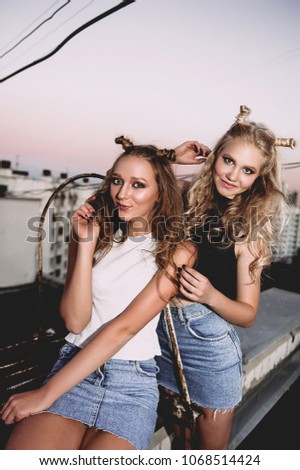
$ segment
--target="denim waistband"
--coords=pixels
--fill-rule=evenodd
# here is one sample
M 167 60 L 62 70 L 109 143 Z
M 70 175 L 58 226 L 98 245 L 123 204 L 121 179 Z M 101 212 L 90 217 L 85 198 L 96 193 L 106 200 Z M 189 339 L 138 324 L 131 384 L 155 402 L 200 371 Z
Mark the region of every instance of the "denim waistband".
M 185 324 L 192 320 L 200 320 L 206 318 L 210 315 L 212 320 L 217 324 L 226 324 L 229 332 L 230 331 L 236 334 L 235 326 L 229 322 L 222 317 L 214 311 L 210 309 L 207 305 L 199 303 L 190 303 L 192 304 L 185 305 L 181 307 L 175 306 L 170 306 L 171 313 L 174 320 L 178 320 L 181 324 Z
M 204 317 L 210 314 L 215 314 L 215 312 L 213 311 L 205 305 L 200 303 L 190 303 L 192 304 L 185 305 L 181 307 L 177 306 L 171 306 L 170 308 L 172 316 L 177 319 L 181 322 L 195 318 L 199 318 Z

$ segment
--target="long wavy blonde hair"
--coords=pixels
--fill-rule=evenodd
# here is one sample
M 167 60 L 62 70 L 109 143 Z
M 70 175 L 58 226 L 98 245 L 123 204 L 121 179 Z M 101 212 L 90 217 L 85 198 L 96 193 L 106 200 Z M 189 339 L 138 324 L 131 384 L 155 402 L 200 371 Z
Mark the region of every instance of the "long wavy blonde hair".
M 121 229 L 122 236 L 119 242 L 121 243 L 125 241 L 127 237 L 126 223 L 119 220 L 110 193 L 111 176 L 114 172 L 115 167 L 120 160 L 129 156 L 134 156 L 150 163 L 153 170 L 158 188 L 159 200 L 154 206 L 152 211 L 150 225 L 152 236 L 156 240 L 155 257 L 159 275 L 158 278 L 164 274 L 175 284 L 177 284 L 177 279 L 169 274 L 167 270 L 168 266 L 172 266 L 175 274 L 177 266 L 174 261 L 174 254 L 178 243 L 185 243 L 184 239 L 183 206 L 182 199 L 169 159 L 174 157 L 174 150 L 160 149 L 152 145 L 135 145 L 128 139 L 122 136 L 115 139 L 115 142 L 123 146 L 124 152 L 117 158 L 112 167 L 107 173 L 105 181 L 95 194 L 97 200 L 92 204 L 98 209 L 99 237 L 95 248 L 94 261 L 94 265 L 109 252 L 115 240 L 114 235 L 117 229 Z
M 279 145 L 294 148 L 296 142 L 292 139 L 276 139 L 275 135 L 263 124 L 246 120 L 250 113 L 250 109 L 242 105 L 234 123 L 220 139 L 206 160 L 203 170 L 193 181 L 187 194 L 187 229 L 190 239 L 194 237 L 195 227 L 202 226 L 212 213 L 218 213 L 217 192 L 213 177 L 216 160 L 221 150 L 229 143 L 236 140 L 255 147 L 260 151 L 263 158 L 263 164 L 259 175 L 251 187 L 231 200 L 224 214 L 220 214 L 222 226 L 226 228 L 226 241 L 223 246 L 229 246 L 237 242 L 246 242 L 254 257 L 254 261 L 250 264 L 249 271 L 253 282 L 257 277 L 262 269 L 270 264 L 273 258 L 280 234 L 284 225 L 287 203 L 281 188 L 276 147 Z

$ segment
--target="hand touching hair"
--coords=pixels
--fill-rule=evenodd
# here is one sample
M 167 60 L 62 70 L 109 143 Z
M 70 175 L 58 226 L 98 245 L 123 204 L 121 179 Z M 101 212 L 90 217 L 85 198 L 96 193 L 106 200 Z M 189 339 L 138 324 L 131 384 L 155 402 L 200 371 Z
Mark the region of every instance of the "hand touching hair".
M 171 162 L 175 162 L 176 161 L 176 157 L 175 150 L 173 149 L 159 149 L 154 146 L 150 145 L 144 146 L 138 145 L 134 145 L 132 141 L 130 139 L 123 137 L 125 136 L 120 136 L 115 139 L 115 143 L 120 144 L 121 144 L 125 152 L 126 153 L 143 148 L 147 148 L 150 152 L 152 150 L 155 155 L 159 157 L 166 158 Z
M 135 145 L 130 139 L 120 136 L 115 139 L 116 143 L 122 145 L 124 151 L 115 161 L 112 167 L 107 173 L 106 178 L 103 184 L 96 193 L 96 199 L 101 201 L 101 217 L 99 217 L 99 237 L 95 251 L 95 262 L 99 261 L 111 248 L 114 241 L 114 234 L 118 228 L 121 229 L 123 236 L 120 242 L 125 241 L 128 235 L 126 229 L 126 224 L 118 218 L 118 211 L 116 211 L 110 194 L 111 176 L 114 172 L 116 166 L 121 158 L 125 161 L 131 157 L 137 158 L 148 162 L 152 169 L 157 185 L 159 197 L 152 208 L 151 215 L 151 220 L 149 219 L 151 234 L 156 243 L 155 256 L 156 264 L 159 270 L 159 274 L 158 278 L 164 274 L 177 286 L 177 278 L 169 273 L 167 267 L 172 267 L 175 274 L 177 267 L 174 260 L 174 255 L 179 243 L 185 243 L 185 236 L 184 225 L 182 220 L 183 214 L 183 204 L 182 197 L 175 178 L 170 161 L 175 150 L 159 149 L 153 145 Z

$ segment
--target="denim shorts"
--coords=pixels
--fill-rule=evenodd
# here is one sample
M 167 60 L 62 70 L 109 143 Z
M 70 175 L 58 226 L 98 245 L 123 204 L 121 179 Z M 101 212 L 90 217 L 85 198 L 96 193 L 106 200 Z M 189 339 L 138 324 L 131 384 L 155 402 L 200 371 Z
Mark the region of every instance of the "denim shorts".
M 139 361 L 129 360 L 111 359 L 92 373 L 85 379 L 54 402 L 52 406 L 45 411 L 60 415 L 83 423 L 90 427 L 109 432 L 128 441 L 136 448 L 140 450 L 148 449 L 155 429 L 157 414 L 157 408 L 159 396 L 157 378 L 158 368 L 154 359 Z M 74 357 L 81 349 L 67 342 L 61 349 L 59 358 L 46 380 L 47 381 Z
M 242 395 L 242 355 L 239 339 L 232 325 L 204 305 L 197 303 L 193 303 L 182 307 L 171 307 L 171 311 L 185 376 L 191 401 L 201 406 L 215 410 L 227 410 L 235 406 L 240 402 Z M 157 356 L 156 361 L 160 369 L 158 376 L 159 384 L 175 392 L 180 393 L 181 389 L 173 356 L 171 343 L 166 325 L 165 312 L 162 311 L 157 329 L 162 352 L 162 356 Z

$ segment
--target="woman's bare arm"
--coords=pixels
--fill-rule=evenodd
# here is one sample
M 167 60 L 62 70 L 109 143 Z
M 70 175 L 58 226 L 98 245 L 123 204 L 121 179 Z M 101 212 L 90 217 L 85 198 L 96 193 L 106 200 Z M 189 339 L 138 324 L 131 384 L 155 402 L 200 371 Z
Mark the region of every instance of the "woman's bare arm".
M 2 410 L 2 418 L 7 425 L 23 418 L 47 408 L 59 397 L 82 380 L 114 355 L 136 334 L 164 308 L 167 303 L 177 292 L 177 288 L 171 280 L 165 275 L 160 278 L 157 284 L 157 273 L 147 285 L 121 314 L 108 324 L 62 369 L 56 374 L 43 386 L 39 390 L 13 395 L 4 406 Z M 178 248 L 175 258 L 176 265 L 187 264 L 193 265 L 195 259 L 195 250 L 193 246 L 185 245 L 185 248 Z
M 67 329 L 75 334 L 80 333 L 88 323 L 90 319 L 92 310 L 92 275 L 93 257 L 99 232 L 99 227 L 95 221 L 91 219 L 94 209 L 87 201 L 75 211 L 72 217 L 72 227 L 69 244 L 69 252 L 68 269 L 63 293 L 60 304 L 60 312 Z

